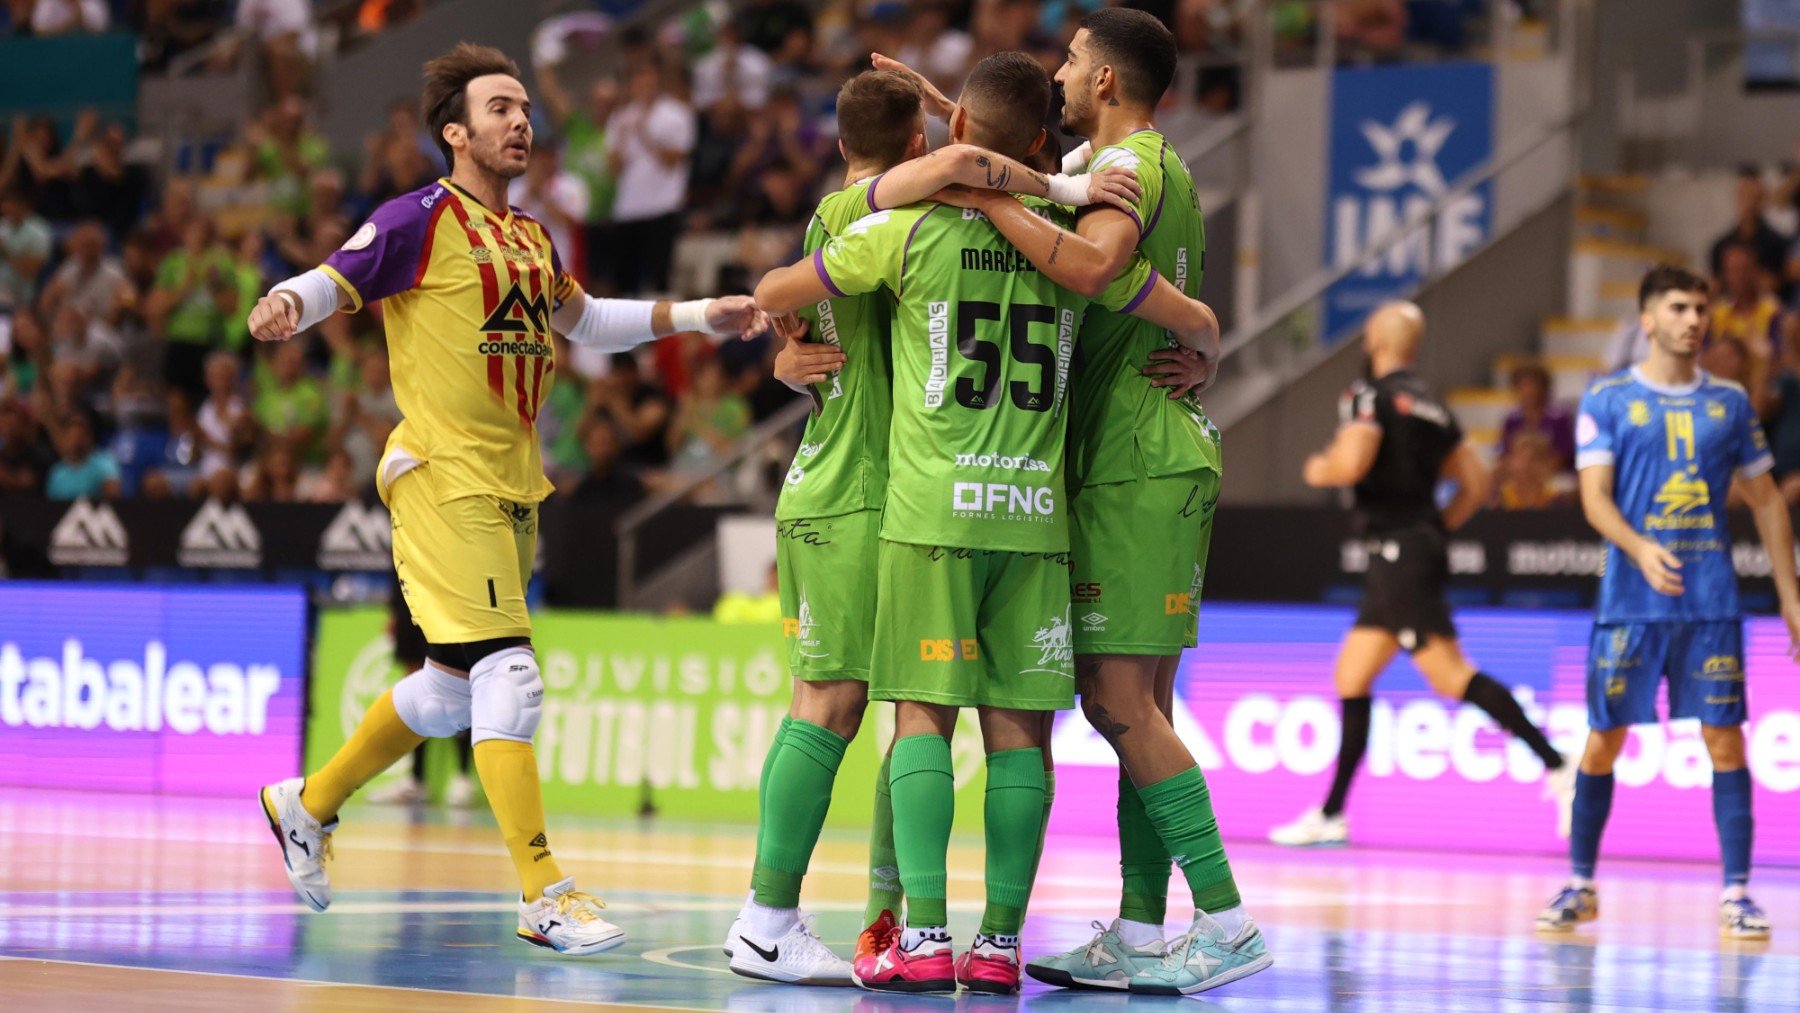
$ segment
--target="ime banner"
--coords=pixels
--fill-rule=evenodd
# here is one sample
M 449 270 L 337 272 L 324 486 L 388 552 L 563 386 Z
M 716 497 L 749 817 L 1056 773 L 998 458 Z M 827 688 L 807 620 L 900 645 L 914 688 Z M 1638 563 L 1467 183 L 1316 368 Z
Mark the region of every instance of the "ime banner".
M 9 582 L 0 582 L 0 785 L 196 795 L 247 795 L 264 784 L 298 774 L 305 695 L 307 604 L 301 588 L 205 588 Z
M 1494 151 L 1494 70 L 1488 63 L 1471 63 L 1338 69 L 1332 78 L 1325 266 L 1344 267 L 1397 231 L 1402 224 L 1421 218 L 1467 174 L 1487 160 Z M 1329 341 L 1345 333 L 1382 302 L 1409 294 L 1429 272 L 1441 273 L 1468 258 L 1489 236 L 1493 215 L 1493 185 L 1489 180 L 1453 201 L 1435 227 L 1417 231 L 1327 290 L 1322 338 Z
M 1323 802 L 1333 773 L 1339 737 L 1339 708 L 1330 680 L 1338 642 L 1353 621 L 1353 610 L 1331 606 L 1207 605 L 1201 611 L 1200 648 L 1188 651 L 1177 679 L 1176 728 L 1205 771 L 1221 828 L 1227 837 L 1260 839 L 1272 828 Z M 1371 743 L 1345 809 L 1353 844 L 1448 851 L 1565 854 L 1567 845 L 1556 836 L 1556 808 L 1542 796 L 1543 767 L 1525 746 L 1498 730 L 1479 709 L 1437 697 L 1402 654 L 1375 685 Z M 1696 721 L 1636 727 L 1616 768 L 1616 796 L 1602 845 L 1602 856 L 1717 861 L 1717 840 L 1712 818 L 1710 762 Z M 1564 754 L 1578 753 L 1586 737 L 1585 668 L 1591 613 L 1484 609 L 1457 613 L 1463 647 L 1475 664 L 1508 687 Z M 1746 622 L 1749 763 L 1755 785 L 1756 860 L 1800 867 L 1800 671 L 1787 657 L 1787 636 L 1778 618 L 1753 617 Z M 1110 749 L 1077 715 L 1059 722 L 1054 745 L 1059 778 L 1053 832 L 1112 835 L 1117 769 Z

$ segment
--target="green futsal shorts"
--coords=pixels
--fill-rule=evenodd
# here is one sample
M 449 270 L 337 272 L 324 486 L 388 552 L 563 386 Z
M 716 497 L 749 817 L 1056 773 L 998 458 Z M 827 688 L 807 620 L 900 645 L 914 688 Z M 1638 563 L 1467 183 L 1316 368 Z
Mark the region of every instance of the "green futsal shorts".
M 792 675 L 805 681 L 868 680 L 876 617 L 878 536 L 882 511 L 873 509 L 820 518 L 786 520 L 777 522 L 777 568 L 784 632 Z
M 1218 472 L 1202 472 L 1090 486 L 1074 490 L 1071 517 L 1073 626 L 1076 651 L 1085 654 L 1172 655 L 1197 644 L 1198 613 L 1220 482 Z

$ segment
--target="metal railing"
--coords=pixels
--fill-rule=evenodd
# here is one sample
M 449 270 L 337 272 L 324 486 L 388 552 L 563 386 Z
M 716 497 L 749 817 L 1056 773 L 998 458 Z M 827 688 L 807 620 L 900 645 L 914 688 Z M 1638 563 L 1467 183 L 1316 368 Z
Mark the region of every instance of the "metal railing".
M 812 406 L 810 399 L 802 397 L 781 409 L 735 441 L 717 460 L 698 471 L 684 473 L 680 482 L 632 508 L 616 521 L 613 532 L 618 541 L 617 601 L 620 610 L 629 610 L 637 606 L 639 582 L 637 572 L 639 531 L 656 516 L 687 501 L 697 492 L 719 477 L 741 466 L 745 461 L 762 452 L 769 442 L 805 419 Z M 754 508 L 773 506 L 772 502 L 745 502 L 744 506 Z M 762 497 L 773 501 L 774 495 Z

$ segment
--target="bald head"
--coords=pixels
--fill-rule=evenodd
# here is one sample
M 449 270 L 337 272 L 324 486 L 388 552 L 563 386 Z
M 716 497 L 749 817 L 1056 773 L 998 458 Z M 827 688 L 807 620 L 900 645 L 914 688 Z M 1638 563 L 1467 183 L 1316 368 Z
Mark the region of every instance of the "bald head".
M 1425 320 L 1422 312 L 1416 304 L 1408 301 L 1391 301 L 1380 306 L 1370 316 L 1365 326 L 1364 347 L 1380 372 L 1410 365 L 1416 358 L 1419 344 L 1424 334 Z

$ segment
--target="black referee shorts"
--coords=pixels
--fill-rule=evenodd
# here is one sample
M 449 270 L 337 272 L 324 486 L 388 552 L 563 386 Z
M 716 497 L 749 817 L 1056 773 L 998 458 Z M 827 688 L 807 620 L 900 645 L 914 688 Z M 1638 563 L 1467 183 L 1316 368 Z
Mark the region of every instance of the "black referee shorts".
M 1416 652 L 1432 636 L 1455 638 L 1457 633 L 1445 595 L 1449 572 L 1446 535 L 1432 526 L 1417 526 L 1371 536 L 1365 541 L 1370 554 L 1364 594 L 1355 625 L 1383 629 L 1393 634 L 1408 653 Z

